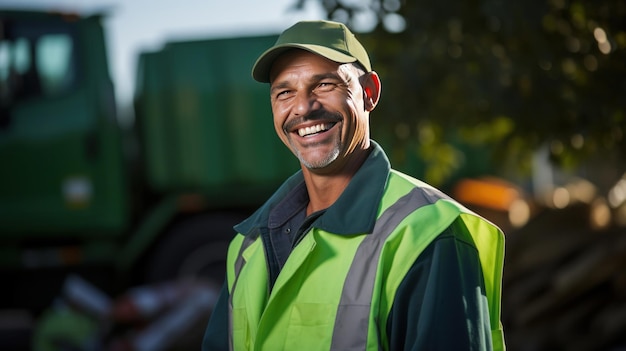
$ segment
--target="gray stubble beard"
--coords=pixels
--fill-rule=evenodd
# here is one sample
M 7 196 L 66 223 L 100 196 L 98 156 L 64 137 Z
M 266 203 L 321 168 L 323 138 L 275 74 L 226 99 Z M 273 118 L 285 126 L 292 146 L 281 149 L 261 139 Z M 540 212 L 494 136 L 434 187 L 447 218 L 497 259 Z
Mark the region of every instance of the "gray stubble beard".
M 329 165 L 336 160 L 340 153 L 341 146 L 339 141 L 335 142 L 334 148 L 332 150 L 327 156 L 327 157 L 316 163 L 311 163 L 305 160 L 302 156 L 298 148 L 296 148 L 294 144 L 290 139 L 290 143 L 294 151 L 296 156 L 302 165 L 308 169 L 321 169 Z

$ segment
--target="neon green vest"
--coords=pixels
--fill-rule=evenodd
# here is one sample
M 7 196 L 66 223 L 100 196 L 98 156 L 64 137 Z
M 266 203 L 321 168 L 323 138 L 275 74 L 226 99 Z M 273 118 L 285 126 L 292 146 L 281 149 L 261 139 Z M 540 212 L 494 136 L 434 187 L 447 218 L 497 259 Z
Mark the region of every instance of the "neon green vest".
M 229 247 L 227 273 L 230 297 L 229 304 L 230 341 L 232 350 L 386 350 L 388 345 L 385 326 L 397 290 L 404 277 L 422 251 L 441 233 L 452 224 L 460 226 L 469 240 L 473 241 L 478 250 L 484 278 L 490 317 L 494 350 L 505 350 L 500 317 L 500 296 L 504 249 L 504 236 L 498 228 L 421 182 L 392 170 L 372 234 L 350 236 L 336 235 L 313 227 L 293 250 L 269 294 L 268 273 L 261 239 L 252 235 L 237 235 Z

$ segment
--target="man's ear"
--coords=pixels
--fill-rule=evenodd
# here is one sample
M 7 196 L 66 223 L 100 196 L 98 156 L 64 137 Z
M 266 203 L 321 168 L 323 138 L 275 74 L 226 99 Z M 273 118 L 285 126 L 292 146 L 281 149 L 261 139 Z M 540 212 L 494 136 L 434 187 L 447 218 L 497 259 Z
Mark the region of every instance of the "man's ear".
M 362 84 L 364 95 L 364 107 L 368 112 L 373 110 L 376 106 L 379 100 L 381 92 L 381 84 L 379 76 L 376 72 L 372 71 L 373 72 L 366 73 L 362 78 L 361 84 Z

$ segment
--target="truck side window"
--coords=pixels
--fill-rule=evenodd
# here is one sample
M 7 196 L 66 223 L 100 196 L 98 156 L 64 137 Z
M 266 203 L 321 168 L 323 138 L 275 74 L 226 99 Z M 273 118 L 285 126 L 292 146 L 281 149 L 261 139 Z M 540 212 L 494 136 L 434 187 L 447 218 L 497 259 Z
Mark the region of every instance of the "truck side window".
M 10 99 L 9 81 L 11 72 L 10 63 L 10 49 L 8 41 L 0 41 L 0 102 L 4 103 L 6 101 Z
M 29 49 L 30 45 L 29 41 L 25 38 L 20 38 L 15 41 L 13 47 L 12 59 L 14 68 L 17 74 L 22 75 L 26 75 L 31 68 L 31 55 Z
M 5 104 L 13 102 L 16 98 L 37 95 L 39 90 L 36 72 L 32 65 L 31 45 L 29 40 L 23 36 L 12 40 L 5 40 L 0 43 L 0 76 L 2 96 L 2 100 Z
M 43 95 L 55 95 L 66 91 L 71 88 L 74 78 L 74 73 L 72 55 L 72 40 L 67 34 L 50 34 L 41 36 L 37 42 L 36 55 L 36 64 L 40 77 L 41 90 Z
M 23 89 L 23 78 L 28 71 L 30 66 L 30 55 L 28 51 L 28 42 L 23 38 L 13 41 L 4 40 L 0 42 L 0 97 L 3 102 L 9 102 L 17 95 L 19 91 Z

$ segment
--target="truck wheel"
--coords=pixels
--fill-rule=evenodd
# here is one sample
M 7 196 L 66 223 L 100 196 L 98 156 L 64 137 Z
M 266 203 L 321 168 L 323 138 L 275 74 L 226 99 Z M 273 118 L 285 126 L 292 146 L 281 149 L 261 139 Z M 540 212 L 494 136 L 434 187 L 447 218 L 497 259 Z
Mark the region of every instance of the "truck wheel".
M 157 244 L 152 254 L 146 263 L 145 276 L 146 283 L 153 283 L 181 278 L 192 277 L 207 279 L 219 285 L 224 281 L 226 256 L 229 242 L 235 234 L 232 226 L 240 222 L 245 217 L 231 214 L 212 214 L 189 218 L 175 225 Z

